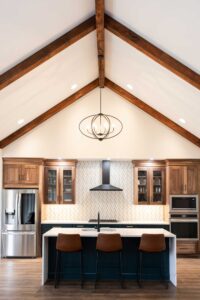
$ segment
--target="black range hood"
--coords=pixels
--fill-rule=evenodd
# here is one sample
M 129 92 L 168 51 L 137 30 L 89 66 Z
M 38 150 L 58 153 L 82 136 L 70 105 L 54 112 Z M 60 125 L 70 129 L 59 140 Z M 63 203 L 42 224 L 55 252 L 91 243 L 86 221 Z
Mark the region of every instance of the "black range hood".
M 90 189 L 90 191 L 122 191 L 122 189 L 114 186 L 110 184 L 110 161 L 108 160 L 103 160 L 102 163 L 102 184 L 96 187 Z

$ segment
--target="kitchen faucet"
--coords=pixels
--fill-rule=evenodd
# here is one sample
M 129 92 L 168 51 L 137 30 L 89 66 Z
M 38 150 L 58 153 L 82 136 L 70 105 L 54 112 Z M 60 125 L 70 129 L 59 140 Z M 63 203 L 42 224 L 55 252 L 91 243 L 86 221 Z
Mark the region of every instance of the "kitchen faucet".
M 98 211 L 97 222 L 97 232 L 100 232 L 100 213 Z

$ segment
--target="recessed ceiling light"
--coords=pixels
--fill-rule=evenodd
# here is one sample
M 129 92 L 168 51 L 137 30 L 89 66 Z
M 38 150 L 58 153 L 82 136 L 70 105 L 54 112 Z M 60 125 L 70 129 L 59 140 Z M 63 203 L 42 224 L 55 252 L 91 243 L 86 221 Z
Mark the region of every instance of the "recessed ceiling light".
M 71 90 L 75 90 L 78 86 L 79 85 L 75 83 L 71 85 Z
M 133 88 L 131 84 L 128 84 L 126 85 L 128 89 L 133 90 Z
M 20 119 L 16 122 L 20 125 L 24 123 L 24 119 Z
M 179 121 L 183 124 L 187 123 L 186 122 L 185 119 L 181 118 L 179 118 Z

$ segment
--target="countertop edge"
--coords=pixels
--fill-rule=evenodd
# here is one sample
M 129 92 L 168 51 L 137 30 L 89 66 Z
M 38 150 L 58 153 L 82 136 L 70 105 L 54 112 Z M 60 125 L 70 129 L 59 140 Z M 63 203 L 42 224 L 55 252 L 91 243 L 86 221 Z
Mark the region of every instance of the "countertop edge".
M 124 229 L 120 228 L 116 228 L 113 232 L 118 233 L 123 237 L 131 237 L 135 238 L 140 237 L 145 233 L 155 234 L 159 234 L 161 233 L 165 235 L 165 237 L 170 238 L 176 238 L 176 236 L 170 232 L 164 229 L 158 228 L 154 229 L 146 228 L 126 228 Z M 55 227 L 43 234 L 44 239 L 46 237 L 58 237 L 56 236 L 60 233 L 77 234 L 80 234 L 81 237 L 97 237 L 99 233 L 95 230 L 85 230 L 78 228 L 63 228 Z M 110 232 L 106 230 L 101 230 L 101 233 L 105 233 L 109 234 Z
M 104 224 L 123 225 L 124 224 L 146 225 L 169 225 L 169 222 L 165 221 L 150 221 L 146 222 L 138 221 L 120 221 L 116 222 L 104 222 L 100 223 L 103 225 Z M 96 224 L 96 222 L 83 221 L 79 221 L 69 220 L 68 221 L 64 220 L 43 220 L 42 219 L 41 224 Z

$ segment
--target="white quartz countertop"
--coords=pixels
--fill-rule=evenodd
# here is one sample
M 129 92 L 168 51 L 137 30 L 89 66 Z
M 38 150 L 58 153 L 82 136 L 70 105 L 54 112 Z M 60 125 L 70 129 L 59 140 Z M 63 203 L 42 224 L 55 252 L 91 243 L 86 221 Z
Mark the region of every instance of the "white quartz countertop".
M 100 234 L 101 233 L 108 233 L 106 234 L 113 233 L 118 233 L 123 237 L 141 237 L 143 233 L 156 234 L 164 234 L 165 237 L 173 238 L 177 237 L 175 235 L 168 231 L 164 229 L 156 228 L 157 229 L 145 228 L 112 228 L 104 227 L 106 228 L 101 228 Z M 63 228 L 55 227 L 43 234 L 43 237 L 57 237 L 58 233 L 73 234 L 80 234 L 81 237 L 97 237 L 99 233 L 97 230 L 90 228 Z
M 147 224 L 152 225 L 169 225 L 169 221 L 136 221 L 132 220 L 134 221 L 127 221 L 109 222 L 102 222 L 101 225 L 106 224 L 120 225 L 127 224 L 134 224 L 143 225 Z M 64 220 L 43 220 L 42 219 L 41 224 L 96 224 L 96 222 L 82 221 Z

